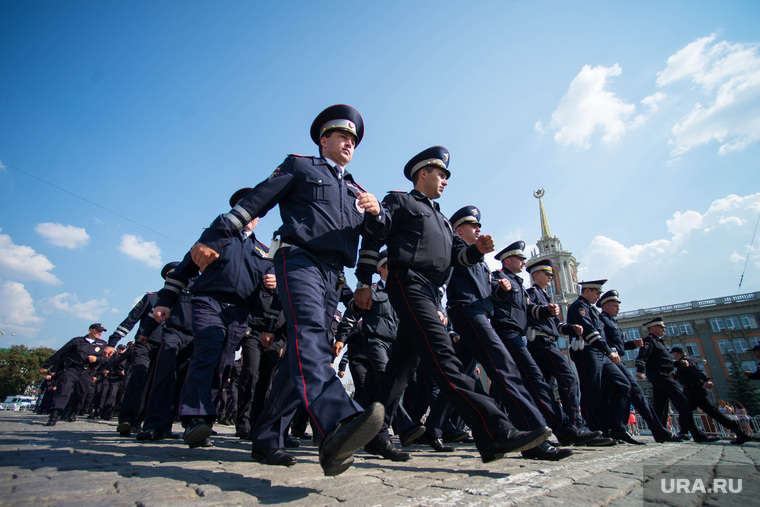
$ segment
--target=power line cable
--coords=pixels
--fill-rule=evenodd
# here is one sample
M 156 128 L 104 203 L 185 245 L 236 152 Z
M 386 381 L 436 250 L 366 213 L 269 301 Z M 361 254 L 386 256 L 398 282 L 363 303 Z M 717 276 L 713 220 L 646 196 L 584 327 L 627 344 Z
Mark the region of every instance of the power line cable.
M 70 191 L 44 179 L 5 162 L 1 165 L 15 170 L 23 174 L 46 184 L 98 208 L 145 229 L 155 234 L 180 245 L 186 248 L 190 248 L 186 244 L 151 228 L 119 213 L 105 207 L 88 199 Z
M 760 224 L 760 214 L 758 220 L 755 227 L 747 256 L 744 267 L 742 272 L 737 290 L 737 294 L 739 294 L 748 263 L 752 249 L 752 248 L 759 224 Z

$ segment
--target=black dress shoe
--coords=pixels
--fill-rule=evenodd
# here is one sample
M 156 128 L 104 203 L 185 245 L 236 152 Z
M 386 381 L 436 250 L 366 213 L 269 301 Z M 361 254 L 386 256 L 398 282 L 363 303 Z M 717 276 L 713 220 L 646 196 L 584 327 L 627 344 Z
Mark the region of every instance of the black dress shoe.
M 294 439 L 289 436 L 286 436 L 284 440 L 284 447 L 287 448 L 296 448 L 300 447 L 300 442 Z
M 250 431 L 242 430 L 237 430 L 235 433 L 235 437 L 246 440 L 250 440 Z
M 212 433 L 212 427 L 202 418 L 198 417 L 193 419 L 187 426 L 184 432 L 183 437 L 184 442 L 191 448 L 202 446 L 203 441 L 208 439 L 208 438 Z
M 369 454 L 381 456 L 391 461 L 408 461 L 412 458 L 411 454 L 400 450 L 394 447 L 390 441 L 382 440 L 376 438 L 364 446 L 364 451 Z
M 573 428 L 573 430 L 561 435 L 563 436 L 557 435 L 557 440 L 561 446 L 582 445 L 589 441 L 602 436 L 602 432 L 578 428 Z
M 131 435 L 132 426 L 131 423 L 124 421 L 125 422 L 120 422 L 117 428 L 118 433 L 123 437 L 127 437 Z
M 160 431 L 154 428 L 144 430 L 137 434 L 136 439 L 142 441 L 155 441 L 162 440 L 163 436 Z
M 420 424 L 406 431 L 401 433 L 399 437 L 400 439 L 401 446 L 405 447 L 411 445 L 420 437 L 424 434 L 426 430 L 425 426 Z
M 654 438 L 656 443 L 663 443 L 668 442 L 679 443 L 683 441 L 680 437 L 672 433 L 668 433 L 663 435 L 659 435 Z
M 742 432 L 743 433 L 739 433 L 735 434 L 737 435 L 735 439 L 730 441 L 731 444 L 736 445 L 741 445 L 747 442 L 752 440 L 752 437 L 747 434 Z
M 541 427 L 536 429 L 528 431 L 522 431 L 514 429 L 509 430 L 506 434 L 502 434 L 485 446 L 480 452 L 483 463 L 488 463 L 503 458 L 506 453 L 511 452 L 516 452 L 532 448 L 547 440 L 552 433 L 548 427 Z
M 462 442 L 470 438 L 470 432 L 462 430 L 464 431 L 456 431 L 444 432 L 442 439 L 444 443 L 453 443 Z
M 690 435 L 687 433 L 679 433 L 677 436 L 677 438 L 681 441 L 690 441 L 691 439 Z
M 640 441 L 635 439 L 631 434 L 623 430 L 617 431 L 610 431 L 610 437 L 617 440 L 630 444 L 635 445 L 645 445 L 645 442 Z
M 720 440 L 720 437 L 714 436 L 706 436 L 706 435 L 703 437 L 696 437 L 694 438 L 694 442 L 701 443 L 707 443 L 716 442 Z
M 200 448 L 204 448 L 213 447 L 213 443 L 207 438 L 202 440 L 187 445 L 191 449 Z
M 384 416 L 384 408 L 382 404 L 375 402 L 363 412 L 353 417 L 338 423 L 332 431 L 324 438 L 319 448 L 319 460 L 325 476 L 337 476 L 349 468 L 353 462 L 353 454 L 376 436 L 382 427 Z
M 523 458 L 541 460 L 558 461 L 567 457 L 573 454 L 573 451 L 569 449 L 557 448 L 552 446 L 546 442 L 542 442 L 541 444 L 533 448 L 522 451 Z
M 172 439 L 172 440 L 181 438 L 179 437 L 181 436 L 177 433 L 173 432 L 169 429 L 169 430 L 164 431 L 162 435 L 164 439 Z
M 286 466 L 291 466 L 297 463 L 297 459 L 283 449 L 261 449 L 253 448 L 251 452 L 251 456 L 254 460 L 271 465 Z
M 304 432 L 305 433 L 300 433 L 291 431 L 291 436 L 298 439 L 308 439 L 312 438 L 312 435 L 308 433 Z
M 582 444 L 583 446 L 596 447 L 601 447 L 612 446 L 616 445 L 616 440 L 606 437 L 597 437 Z
M 417 442 L 422 444 L 429 445 L 436 452 L 447 453 L 454 452 L 454 447 L 444 444 L 441 438 L 436 438 L 425 432 L 422 436 L 418 438 Z
M 67 419 L 69 423 L 70 422 L 75 422 L 77 419 L 77 414 L 75 413 L 73 413 L 69 415 Z
M 59 419 L 60 414 L 57 410 L 53 410 L 50 414 L 49 420 L 45 423 L 45 426 L 55 426 L 57 423 Z

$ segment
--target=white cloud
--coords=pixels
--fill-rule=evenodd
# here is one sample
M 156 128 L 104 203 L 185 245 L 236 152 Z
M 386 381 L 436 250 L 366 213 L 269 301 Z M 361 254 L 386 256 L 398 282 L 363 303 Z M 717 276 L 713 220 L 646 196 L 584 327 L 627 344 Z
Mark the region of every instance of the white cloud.
M 71 249 L 83 247 L 88 244 L 90 237 L 86 232 L 84 228 L 68 225 L 63 225 L 59 223 L 40 223 L 35 227 L 35 231 L 53 245 Z
M 737 247 L 725 244 L 731 241 L 748 245 L 752 232 L 748 226 L 755 223 L 760 209 L 760 193 L 744 196 L 732 195 L 713 201 L 705 213 L 690 210 L 675 212 L 666 224 L 670 237 L 636 245 L 626 246 L 614 239 L 604 236 L 596 236 L 581 255 L 581 276 L 587 278 L 610 278 L 627 269 L 638 271 L 635 276 L 639 277 L 654 266 L 668 267 L 694 277 L 694 271 L 719 263 L 736 263 L 739 253 L 729 251 Z M 736 234 L 736 226 L 747 226 L 746 236 Z
M 0 284 L 0 329 L 4 330 L 7 334 L 14 334 L 20 338 L 25 338 L 36 337 L 40 330 L 42 319 L 35 314 L 35 308 L 33 299 L 22 283 L 7 281 Z
M 125 254 L 152 267 L 162 267 L 161 255 L 161 251 L 155 242 L 144 241 L 141 237 L 127 234 L 122 236 L 119 250 Z
M 103 299 L 80 302 L 78 296 L 65 292 L 55 296 L 42 300 L 41 305 L 48 311 L 52 309 L 60 311 L 78 318 L 94 321 L 101 319 L 102 315 L 107 312 L 112 312 L 115 310 L 109 307 L 107 300 Z
M 0 234 L 0 275 L 25 280 L 39 281 L 51 285 L 60 285 L 62 282 L 54 275 L 50 272 L 55 266 L 50 262 L 46 256 L 36 253 L 34 249 L 27 246 L 14 244 L 10 236 L 4 234 Z
M 661 87 L 673 85 L 682 80 L 689 80 L 700 97 L 691 105 L 691 110 L 673 126 L 669 142 L 673 147 L 673 154 L 678 155 L 705 144 L 717 141 L 719 145 L 718 153 L 722 155 L 743 149 L 760 139 L 760 57 L 757 44 L 731 43 L 725 41 L 715 42 L 715 34 L 693 41 L 668 59 L 666 68 L 658 73 L 657 85 Z
M 549 127 L 555 132 L 554 141 L 561 145 L 587 148 L 591 147 L 591 137 L 602 131 L 602 141 L 609 144 L 619 140 L 634 123 L 626 123 L 636 110 L 635 104 L 627 103 L 606 89 L 609 79 L 622 74 L 622 69 L 618 63 L 610 67 L 599 66 L 593 67 L 586 65 L 572 81 L 567 92 L 553 113 Z
M 0 172 L 4 171 L 6 169 L 6 165 L 0 160 Z

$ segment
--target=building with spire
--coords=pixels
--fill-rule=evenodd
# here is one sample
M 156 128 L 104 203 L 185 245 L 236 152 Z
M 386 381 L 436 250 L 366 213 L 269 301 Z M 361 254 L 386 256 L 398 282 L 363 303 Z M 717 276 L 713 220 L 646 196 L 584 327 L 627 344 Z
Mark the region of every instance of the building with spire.
M 577 273 L 579 263 L 570 252 L 563 249 L 561 241 L 557 237 L 552 235 L 542 200 L 545 193 L 544 189 L 539 189 L 532 194 L 539 200 L 539 205 L 541 229 L 541 238 L 536 242 L 537 250 L 532 251 L 528 264 L 548 258 L 553 261 L 554 276 L 551 284 L 547 291 L 552 298 L 552 302 L 559 305 L 561 309 L 561 318 L 564 319 L 568 306 L 578 298 L 579 290 Z

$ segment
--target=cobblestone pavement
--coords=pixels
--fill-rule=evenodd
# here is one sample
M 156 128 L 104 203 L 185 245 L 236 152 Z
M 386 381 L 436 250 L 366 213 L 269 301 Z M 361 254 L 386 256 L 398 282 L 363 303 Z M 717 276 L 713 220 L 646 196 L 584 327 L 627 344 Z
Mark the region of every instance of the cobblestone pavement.
M 316 449 L 308 440 L 292 452 L 300 462 L 291 468 L 261 465 L 250 459 L 250 443 L 234 437 L 234 428 L 218 425 L 213 447 L 189 450 L 179 439 L 146 443 L 117 435 L 115 422 L 95 421 L 60 422 L 53 428 L 44 427 L 47 417 L 23 412 L 0 412 L 0 505 L 70 506 L 277 505 L 471 505 L 632 505 L 756 505 L 760 498 L 760 443 L 753 442 L 737 447 L 724 442 L 708 444 L 656 444 L 648 437 L 641 438 L 649 444 L 642 446 L 621 445 L 607 448 L 574 448 L 575 454 L 557 463 L 522 459 L 517 453 L 487 465 L 481 462 L 473 445 L 462 445 L 452 454 L 438 454 L 424 446 L 412 446 L 413 460 L 399 464 L 374 458 L 359 451 L 354 466 L 338 477 L 323 477 Z

